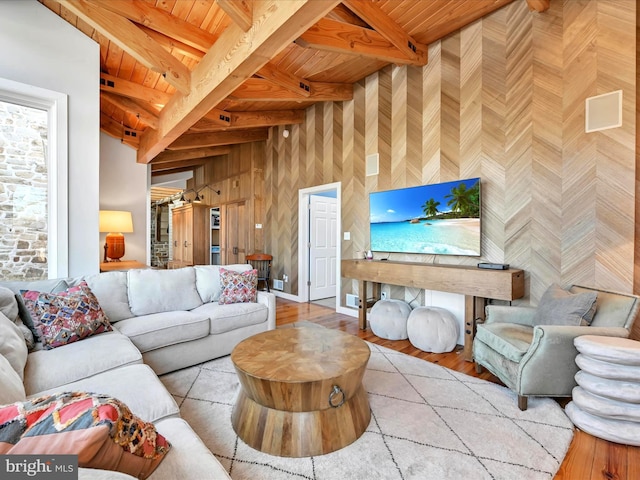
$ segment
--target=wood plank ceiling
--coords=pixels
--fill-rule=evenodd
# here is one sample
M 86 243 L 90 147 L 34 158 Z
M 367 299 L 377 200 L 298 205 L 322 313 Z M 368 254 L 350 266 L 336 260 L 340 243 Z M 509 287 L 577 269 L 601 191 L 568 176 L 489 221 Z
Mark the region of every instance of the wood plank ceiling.
M 153 174 L 164 174 L 196 167 L 216 156 L 227 153 L 230 145 L 266 139 L 270 126 L 303 123 L 305 108 L 316 102 L 350 100 L 354 83 L 389 64 L 426 65 L 428 44 L 513 1 L 527 1 L 530 10 L 545 11 L 551 0 L 132 0 L 38 0 L 45 6 L 98 43 L 100 47 L 101 130 L 136 149 L 138 162 L 151 163 Z

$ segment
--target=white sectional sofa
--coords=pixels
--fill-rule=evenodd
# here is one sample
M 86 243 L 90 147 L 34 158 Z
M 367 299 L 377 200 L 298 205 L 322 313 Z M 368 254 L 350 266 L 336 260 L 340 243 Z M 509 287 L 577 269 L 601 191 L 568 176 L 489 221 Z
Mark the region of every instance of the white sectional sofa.
M 186 422 L 180 418 L 178 405 L 157 376 L 169 372 L 229 354 L 238 342 L 256 333 L 275 328 L 275 298 L 273 294 L 258 291 L 257 303 L 218 304 L 221 288 L 218 266 L 196 266 L 173 270 L 131 270 L 127 272 L 107 272 L 84 278 L 112 324 L 113 331 L 97 334 L 76 342 L 49 350 L 28 351 L 17 323 L 18 306 L 0 294 L 0 405 L 59 391 L 85 391 L 108 394 L 126 403 L 133 413 L 146 421 L 153 422 L 157 430 L 171 442 L 172 449 L 149 478 L 171 480 L 183 478 L 214 479 L 228 478 L 227 473 Z M 0 282 L 14 292 L 24 289 L 43 291 L 60 290 L 60 280 L 46 280 L 30 283 Z M 113 479 L 133 477 L 115 472 L 80 468 L 80 479 Z M 241 271 L 251 268 L 247 265 L 233 265 L 225 268 Z M 84 279 L 65 279 L 63 285 L 73 285 Z

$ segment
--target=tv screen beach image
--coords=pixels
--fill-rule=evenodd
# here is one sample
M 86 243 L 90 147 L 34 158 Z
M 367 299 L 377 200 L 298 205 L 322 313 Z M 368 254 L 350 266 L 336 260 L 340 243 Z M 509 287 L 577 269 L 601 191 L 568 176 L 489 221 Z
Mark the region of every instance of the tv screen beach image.
M 480 212 L 480 178 L 462 180 L 380 192 L 370 193 L 370 230 L 371 250 L 384 252 L 479 256 L 481 241 Z

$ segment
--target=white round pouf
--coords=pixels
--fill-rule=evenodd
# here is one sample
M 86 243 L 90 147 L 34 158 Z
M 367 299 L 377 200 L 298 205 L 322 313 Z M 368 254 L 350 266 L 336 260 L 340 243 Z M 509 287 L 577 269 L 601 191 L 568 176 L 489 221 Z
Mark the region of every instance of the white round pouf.
M 436 353 L 450 352 L 456 347 L 459 334 L 458 322 L 451 312 L 443 308 L 437 307 L 418 307 L 410 313 L 407 323 L 407 332 L 411 344 L 417 348 L 424 351 Z
M 404 301 L 393 299 L 388 300 L 382 300 L 375 303 L 372 308 L 369 314 L 369 321 L 372 332 L 378 337 L 391 340 L 404 340 L 408 338 L 407 331 L 407 320 L 411 311 L 411 307 Z

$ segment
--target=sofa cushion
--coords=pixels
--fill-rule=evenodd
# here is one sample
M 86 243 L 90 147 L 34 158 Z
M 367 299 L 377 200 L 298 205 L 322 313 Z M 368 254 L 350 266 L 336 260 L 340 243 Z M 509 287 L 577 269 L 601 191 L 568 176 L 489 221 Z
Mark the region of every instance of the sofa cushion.
M 69 391 L 90 391 L 102 393 L 115 397 L 126 403 L 133 413 L 146 421 L 155 422 L 161 419 L 179 415 L 179 408 L 173 397 L 166 389 L 158 377 L 148 365 L 142 364 L 129 365 L 111 370 L 80 380 L 66 384 L 63 389 Z M 50 394 L 61 390 L 61 386 L 38 393 L 38 396 Z
M 210 319 L 210 334 L 219 334 L 251 325 L 259 324 L 267 321 L 269 312 L 267 307 L 263 304 L 253 303 L 243 303 L 223 305 L 215 303 L 208 303 L 191 311 L 194 313 L 205 315 Z
M 169 442 L 157 432 L 153 424 L 144 421 L 132 413 L 125 403 L 108 395 L 83 392 L 62 392 L 0 407 L 0 452 L 7 454 L 69 454 L 78 455 L 78 466 L 115 470 L 133 475 L 140 479 L 146 479 L 161 462 L 170 448 Z
M 24 377 L 24 370 L 27 360 L 28 352 L 24 337 L 19 328 L 2 313 L 0 311 L 0 355 L 4 356 L 22 380 Z
M 16 300 L 18 304 L 19 316 L 23 323 L 32 333 L 35 343 L 39 340 L 38 334 L 30 314 L 23 301 L 20 290 L 31 290 L 50 293 L 57 293 L 65 290 L 69 285 L 65 279 L 42 279 L 44 280 L 26 281 L 16 281 L 2 282 L 2 286 L 8 288 L 14 292 Z
M 8 288 L 0 286 L 0 313 L 4 314 L 7 318 L 13 322 L 15 321 L 19 314 L 18 303 L 14 292 Z
M 533 325 L 559 325 L 586 326 L 590 324 L 594 316 L 596 309 L 596 305 L 597 293 L 593 291 L 574 294 L 553 283 L 545 292 L 541 298 L 536 311 L 533 321 Z
M 174 311 L 153 314 L 132 318 L 119 322 L 117 327 L 119 331 L 127 336 L 142 353 L 166 346 L 189 341 L 204 337 L 209 334 L 209 319 L 207 315 L 185 311 Z
M 85 282 L 81 282 L 78 286 L 71 287 L 62 292 L 56 294 L 34 291 L 21 291 L 22 297 L 35 325 L 45 349 L 50 349 L 66 345 L 103 332 L 111 331 L 111 326 L 97 299 Z
M 29 396 L 48 389 L 54 388 L 119 367 L 131 364 L 142 363 L 142 355 L 127 337 L 117 332 L 107 332 L 56 349 L 31 352 L 28 357 L 24 377 L 25 390 Z
M 189 479 L 208 480 L 219 480 L 231 478 L 223 467 L 186 421 L 180 418 L 170 418 L 155 423 L 156 429 L 172 443 L 172 451 L 158 467 L 152 478 L 169 479 L 184 479 L 187 471 Z
M 130 309 L 128 296 L 127 271 L 114 271 L 112 272 L 105 272 L 93 275 L 86 278 L 86 282 L 100 303 L 110 322 L 114 323 L 134 316 Z
M 162 312 L 185 310 L 190 310 L 199 306 L 203 303 L 196 289 L 195 276 L 195 271 L 192 267 L 170 270 L 136 269 L 128 270 L 128 295 L 132 313 L 137 316 L 145 315 Z
M 488 323 L 486 324 L 479 324 L 476 333 L 476 339 L 487 345 L 508 359 L 516 363 L 520 361 L 529 348 L 533 339 L 533 327 L 524 325 L 504 323 Z
M 257 270 L 253 269 L 243 272 L 237 272 L 220 267 L 220 279 L 222 287 L 222 291 L 218 303 L 225 304 L 256 302 L 257 292 Z
M 222 290 L 222 286 L 220 280 L 220 266 L 216 265 L 196 265 L 194 268 L 196 275 L 196 286 L 203 303 L 218 302 Z M 252 266 L 248 264 L 233 264 L 224 266 L 225 269 L 240 272 L 245 272 L 252 269 Z
M 0 405 L 12 403 L 19 401 L 23 401 L 26 397 L 25 389 L 21 378 L 4 356 L 0 355 Z

